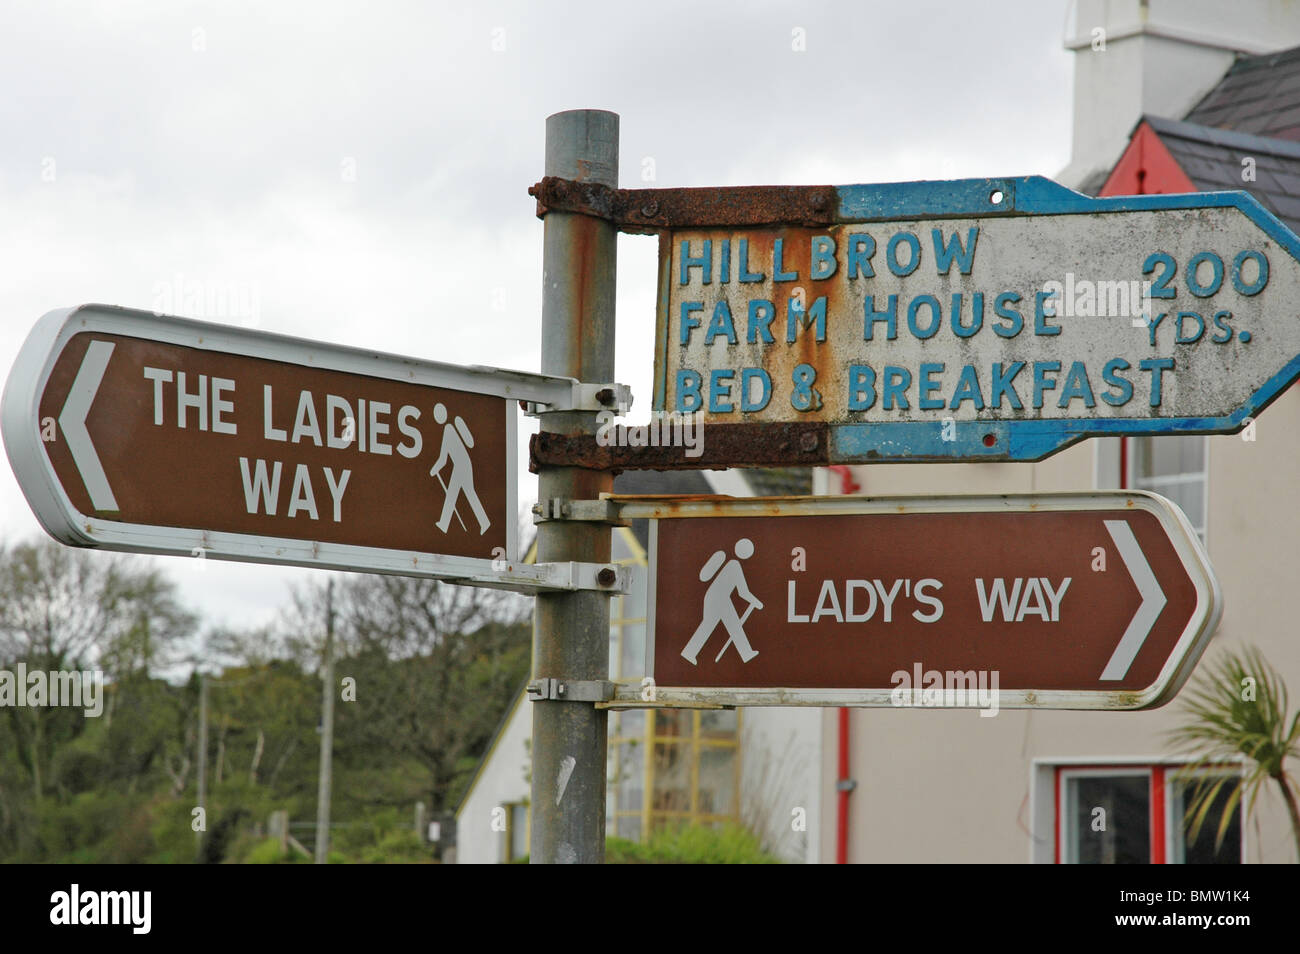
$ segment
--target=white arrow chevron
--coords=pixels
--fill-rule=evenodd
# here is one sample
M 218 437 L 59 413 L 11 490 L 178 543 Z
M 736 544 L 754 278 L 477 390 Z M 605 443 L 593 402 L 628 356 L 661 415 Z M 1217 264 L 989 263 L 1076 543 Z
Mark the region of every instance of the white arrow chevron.
M 59 417 L 59 425 L 65 436 L 68 448 L 89 494 L 92 505 L 96 511 L 118 511 L 118 506 L 86 426 L 86 420 L 115 346 L 110 342 L 96 340 L 90 343 Z
M 1109 660 L 1100 678 L 1104 681 L 1119 680 L 1124 678 L 1167 602 L 1167 599 L 1137 541 L 1128 522 L 1123 520 L 1105 520 L 1105 525 L 1142 597 L 1142 602 Z

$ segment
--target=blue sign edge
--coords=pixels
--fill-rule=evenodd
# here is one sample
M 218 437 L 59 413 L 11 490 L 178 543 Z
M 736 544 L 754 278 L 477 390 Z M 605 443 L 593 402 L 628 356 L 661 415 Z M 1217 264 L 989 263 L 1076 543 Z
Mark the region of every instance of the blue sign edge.
M 946 431 L 940 422 L 858 422 L 829 424 L 831 462 L 888 462 L 1038 461 L 1089 437 L 1202 433 L 1234 434 L 1284 392 L 1300 375 L 1300 355 L 1296 355 L 1230 415 L 1220 417 L 985 420 L 954 422 Z M 835 224 L 918 220 L 944 218 L 1086 214 L 1102 212 L 1163 211 L 1203 208 L 1236 208 L 1300 262 L 1300 238 L 1244 190 L 1105 197 L 1086 196 L 1043 176 L 1020 177 L 922 181 L 838 186 Z M 667 286 L 664 262 L 660 259 L 660 325 L 664 330 L 661 369 L 666 367 Z M 667 384 L 662 374 L 655 374 L 653 409 L 664 410 Z M 661 240 L 671 241 L 669 232 Z

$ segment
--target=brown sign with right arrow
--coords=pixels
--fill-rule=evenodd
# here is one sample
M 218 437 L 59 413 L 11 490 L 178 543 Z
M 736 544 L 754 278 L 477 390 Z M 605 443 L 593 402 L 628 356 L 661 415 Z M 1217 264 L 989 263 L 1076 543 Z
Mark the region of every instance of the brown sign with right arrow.
M 1140 492 L 1104 494 L 995 498 L 860 500 L 855 513 L 852 498 L 805 498 L 768 504 L 763 513 L 746 514 L 746 501 L 698 502 L 657 518 L 652 538 L 653 639 L 649 670 L 660 696 L 677 688 L 720 702 L 761 700 L 766 692 L 795 703 L 842 694 L 845 704 L 970 705 L 1138 708 L 1166 702 L 1195 663 L 1221 611 L 1218 589 L 1199 543 L 1181 515 L 1163 498 Z

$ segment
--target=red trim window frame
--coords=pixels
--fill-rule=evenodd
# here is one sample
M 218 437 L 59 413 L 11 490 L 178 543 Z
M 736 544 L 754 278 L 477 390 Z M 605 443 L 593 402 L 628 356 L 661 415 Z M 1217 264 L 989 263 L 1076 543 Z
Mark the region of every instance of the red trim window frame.
M 1062 764 L 1053 766 L 1054 812 L 1054 863 L 1063 864 L 1064 828 L 1064 780 L 1067 775 L 1138 776 L 1144 775 L 1148 778 L 1149 828 L 1149 864 L 1168 864 L 1170 827 L 1169 806 L 1167 795 L 1170 773 L 1180 768 L 1181 764 L 1132 762 L 1126 763 Z M 1245 862 L 1245 839 L 1246 829 L 1243 816 L 1241 825 L 1242 841 L 1242 862 Z M 1240 771 L 1240 765 L 1223 765 L 1216 768 L 1230 772 Z M 1240 804 L 1236 811 L 1242 812 Z

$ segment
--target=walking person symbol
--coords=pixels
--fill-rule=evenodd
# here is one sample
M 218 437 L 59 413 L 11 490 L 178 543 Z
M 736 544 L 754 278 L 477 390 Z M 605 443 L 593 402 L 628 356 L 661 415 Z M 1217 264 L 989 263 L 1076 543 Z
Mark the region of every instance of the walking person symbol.
M 720 623 L 726 631 L 729 637 L 714 661 L 719 662 L 728 647 L 734 644 L 743 662 L 748 662 L 759 653 L 751 647 L 743 629 L 745 621 L 753 610 L 763 608 L 763 604 L 749 591 L 740 561 L 750 558 L 754 552 L 754 545 L 748 538 L 742 538 L 735 545 L 736 558 L 727 562 L 725 550 L 716 551 L 700 570 L 699 578 L 703 582 L 713 578 L 704 596 L 702 620 L 681 655 L 695 666 L 698 654 Z M 738 616 L 733 600 L 733 595 L 739 595 L 750 604 L 742 615 Z
M 441 516 L 437 524 L 438 530 L 447 533 L 453 515 L 464 531 L 468 529 L 457 510 L 457 504 L 461 495 L 465 498 L 478 521 L 481 535 L 490 527 L 490 521 L 475 491 L 473 479 L 473 469 L 468 450 L 474 446 L 473 436 L 461 416 L 454 417 L 454 424 L 447 424 L 448 411 L 442 403 L 436 403 L 434 410 L 434 417 L 437 423 L 444 426 L 442 442 L 439 457 L 430 472 L 444 488 L 445 500 Z M 439 472 L 449 461 L 451 465 L 451 476 L 445 482 Z

